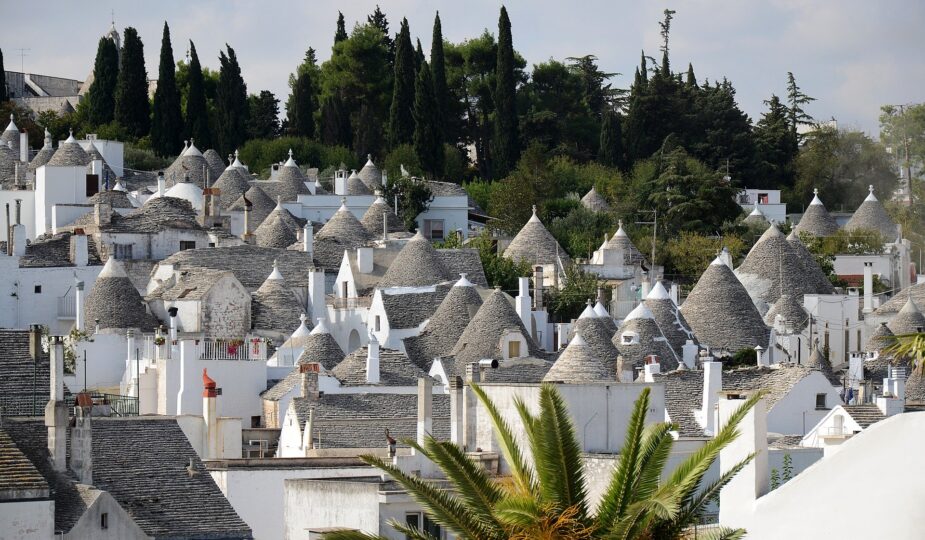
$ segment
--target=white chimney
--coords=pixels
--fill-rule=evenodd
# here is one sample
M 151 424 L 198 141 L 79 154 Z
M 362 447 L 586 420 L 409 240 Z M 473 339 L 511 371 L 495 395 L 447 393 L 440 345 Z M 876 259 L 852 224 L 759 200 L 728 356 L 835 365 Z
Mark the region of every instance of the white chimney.
M 164 197 L 166 189 L 166 182 L 163 171 L 158 173 L 157 181 L 158 183 L 158 197 Z
M 863 313 L 871 313 L 873 310 L 873 262 L 865 262 L 864 265 L 863 284 L 864 292 L 864 296 Z
M 648 383 L 655 382 L 654 375 L 660 374 L 660 364 L 658 361 L 658 357 L 654 355 L 649 355 L 651 356 L 646 357 L 646 363 L 644 367 L 644 381 Z
M 13 255 L 19 257 L 23 257 L 26 252 L 27 236 L 25 226 L 21 224 L 12 225 L 13 243 Z
M 731 269 L 733 269 L 733 263 L 731 255 L 726 247 L 723 247 L 720 253 L 719 258 L 724 264 Z
M 68 413 L 64 400 L 63 380 L 64 376 L 64 355 L 63 342 L 61 336 L 51 336 L 49 350 L 50 357 L 49 384 L 50 391 L 49 400 L 45 409 L 45 424 L 47 428 L 47 446 L 54 471 L 65 472 L 67 468 L 66 458 Z M 34 361 L 38 362 L 39 351 L 35 351 Z M 31 332 L 40 332 L 38 328 L 33 328 Z
M 73 264 L 77 267 L 86 267 L 89 263 L 89 257 L 88 238 L 82 229 L 77 228 L 71 238 L 73 249 L 71 255 Z
M 303 229 L 303 251 L 307 253 L 313 253 L 313 228 L 311 222 L 307 222 Z
M 202 458 L 211 459 L 217 459 L 221 457 L 221 431 L 218 424 L 217 411 L 217 398 L 218 392 L 216 382 L 207 375 L 207 368 L 204 368 L 202 374 L 203 388 L 203 418 L 205 426 L 205 454 Z
M 91 419 L 92 415 L 92 401 L 88 394 L 77 394 L 74 423 L 71 433 L 71 461 L 70 466 L 80 483 L 93 484 L 92 433 Z
M 867 353 L 863 352 L 851 352 L 849 358 L 848 379 L 848 383 L 850 387 L 857 391 L 860 386 L 860 381 L 864 380 L 864 363 L 867 357 Z
M 765 353 L 765 349 L 759 345 L 754 347 L 756 354 L 757 365 L 760 367 L 770 367 L 769 355 Z
M 368 384 L 378 384 L 380 381 L 379 362 L 380 358 L 380 350 L 379 343 L 376 339 L 375 335 L 370 334 L 367 357 L 366 368 L 366 378 Z
M 98 181 L 102 181 L 103 171 L 103 164 L 102 160 L 96 159 L 91 161 L 91 174 L 98 175 Z
M 651 289 L 651 283 L 647 273 L 643 273 L 642 281 L 640 285 L 641 291 L 641 298 L 645 299 L 648 295 Z
M 371 274 L 374 268 L 373 255 L 373 247 L 358 247 L 357 250 L 357 258 L 356 256 L 358 271 L 363 274 Z
M 542 265 L 537 265 L 534 269 L 534 311 L 542 311 L 544 306 L 543 301 L 544 282 L 543 269 Z
M 695 344 L 689 338 L 682 347 L 682 361 L 688 369 L 694 369 L 696 364 L 696 360 L 699 347 Z
M 323 320 L 326 316 L 325 283 L 325 273 L 323 269 L 316 269 L 314 268 L 309 270 L 309 296 L 311 307 L 311 314 L 316 323 L 319 320 Z
M 423 446 L 425 437 L 433 432 L 432 411 L 432 399 L 433 393 L 432 384 L 432 380 L 429 376 L 418 378 L 418 396 L 417 403 L 418 407 L 417 416 L 417 443 Z
M 703 375 L 703 380 L 702 415 L 704 422 L 704 432 L 708 435 L 713 435 L 716 429 L 715 422 L 715 409 L 719 399 L 719 392 L 722 391 L 722 362 L 716 361 L 709 357 L 705 357 L 702 363 Z
M 532 318 L 531 307 L 532 301 L 529 293 L 530 285 L 530 281 L 528 277 L 518 277 L 519 292 L 516 298 L 516 311 L 525 327 L 530 333 L 532 325 Z
M 84 297 L 84 291 L 85 285 L 83 281 L 77 280 L 75 284 L 75 328 L 79 331 L 84 332 L 84 315 L 83 311 Z
M 671 283 L 669 294 L 675 305 L 680 305 L 680 293 L 678 285 L 676 283 Z
M 335 195 L 347 195 L 347 171 L 342 169 L 335 171 L 334 185 Z
M 757 499 L 768 493 L 770 473 L 768 465 L 767 432 L 767 409 L 765 400 L 761 398 L 744 417 L 738 425 L 739 436 L 720 452 L 720 471 L 727 471 L 754 453 L 754 457 L 720 492 L 720 523 L 746 527 L 754 514 Z M 719 402 L 719 425 L 722 426 L 733 413 L 745 403 L 744 399 L 724 399 Z
M 28 133 L 25 131 L 20 131 L 20 139 L 19 146 L 20 154 L 19 158 L 21 162 L 25 163 L 29 163 L 29 148 Z
M 568 343 L 568 335 L 570 331 L 571 324 L 567 323 L 556 323 L 557 328 L 558 340 L 558 350 L 564 349 Z

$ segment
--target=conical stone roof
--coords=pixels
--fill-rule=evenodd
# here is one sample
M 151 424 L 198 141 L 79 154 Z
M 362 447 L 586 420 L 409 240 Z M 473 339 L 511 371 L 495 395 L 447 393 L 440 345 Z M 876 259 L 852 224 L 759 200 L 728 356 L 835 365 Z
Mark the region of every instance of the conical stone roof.
M 844 227 L 846 231 L 863 230 L 874 230 L 880 233 L 883 237 L 885 241 L 891 242 L 895 240 L 898 232 L 896 224 L 889 215 L 882 204 L 875 196 L 873 185 L 869 185 L 869 194 L 858 208 Z
M 263 247 L 269 247 L 285 249 L 294 243 L 298 240 L 297 231 L 301 227 L 291 213 L 280 204 L 277 204 L 276 208 L 266 217 L 256 230 L 255 234 L 257 245 Z
M 85 166 L 90 163 L 90 157 L 83 148 L 79 145 L 71 134 L 63 143 L 60 143 L 58 148 L 46 165 L 51 166 L 59 166 L 63 167 L 72 166 Z
M 55 153 L 52 143 L 51 135 L 47 129 L 45 131 L 44 145 L 33 158 L 29 165 L 29 170 L 34 171 L 39 167 L 46 164 Z
M 345 201 L 338 210 L 316 234 L 316 239 L 322 239 L 327 238 L 339 240 L 345 243 L 352 244 L 361 245 L 371 240 L 372 238 L 369 233 L 352 212 L 346 206 Z
M 587 209 L 593 212 L 607 212 L 611 210 L 610 206 L 604 198 L 596 189 L 593 185 L 591 189 L 581 200 L 581 204 Z
M 812 369 L 819 371 L 834 385 L 841 385 L 841 383 L 835 375 L 830 361 L 821 351 L 818 346 L 816 346 L 808 359 L 803 365 Z
M 371 192 L 374 192 L 382 188 L 382 173 L 373 162 L 370 155 L 367 155 L 368 159 L 366 163 L 359 172 L 358 176 Z
M 243 211 L 245 207 L 245 198 L 252 204 L 249 216 L 249 226 L 252 233 L 257 229 L 275 208 L 276 204 L 262 189 L 257 186 L 251 186 L 243 196 L 239 197 L 229 209 L 231 211 Z
M 436 357 L 449 355 L 469 323 L 482 304 L 481 297 L 473 284 L 464 275 L 453 286 L 430 318 L 422 333 L 418 336 L 410 337 L 404 340 L 405 348 L 409 358 L 424 369 L 428 369 L 430 363 Z
M 252 308 L 252 327 L 255 329 L 273 331 L 289 334 L 294 331 L 304 310 L 291 288 L 288 287 L 274 260 L 274 270 L 259 288 L 253 293 Z
M 583 338 L 579 331 L 560 355 L 543 378 L 543 382 L 559 382 L 577 384 L 591 382 L 616 381 L 616 375 L 615 358 L 605 361 L 596 356 L 592 348 Z
M 616 328 L 612 329 L 606 320 L 600 317 L 592 316 L 587 316 L 583 314 L 573 324 L 569 334 L 570 343 L 579 334 L 591 350 L 594 356 L 604 362 L 609 363 L 611 376 L 616 377 L 615 365 L 618 352 L 612 341 Z
M 805 232 L 818 237 L 826 237 L 835 234 L 839 228 L 836 221 L 828 212 L 818 196 L 818 189 L 815 189 L 813 199 L 801 218 L 800 221 L 794 229 L 797 233 Z
M 864 351 L 867 352 L 879 352 L 884 348 L 893 343 L 892 339 L 895 335 L 890 329 L 885 322 L 882 322 L 869 337 L 865 344 Z
M 652 288 L 643 302 L 652 314 L 661 332 L 665 336 L 675 353 L 679 358 L 683 357 L 683 347 L 689 339 L 696 345 L 698 342 L 688 323 L 678 307 L 671 298 L 660 280 Z
M 923 371 L 925 368 L 925 364 L 920 363 L 912 369 L 912 371 L 906 382 L 905 389 L 905 399 L 907 403 L 925 404 L 925 377 Z
M 914 301 L 910 295 L 903 307 L 889 322 L 887 327 L 896 335 L 910 334 L 925 331 L 925 318 Z
M 385 200 L 380 195 L 368 209 L 361 220 L 361 223 L 371 236 L 378 237 L 382 236 L 383 222 L 383 216 L 386 216 L 389 233 L 407 232 L 404 224 Z
M 10 117 L 10 121 L 5 130 L 0 135 L 0 144 L 6 146 L 9 142 L 9 146 L 13 153 L 18 158 L 20 151 L 19 143 L 20 133 L 19 128 L 15 125 L 14 116 L 11 112 Z
M 813 288 L 804 275 L 805 265 L 775 225 L 771 224 L 751 249 L 742 264 L 735 270 L 735 274 L 748 292 L 753 301 L 758 305 L 763 302 L 767 305 L 775 303 L 782 293 L 790 294 L 800 299 L 805 294 L 822 293 Z
M 174 161 L 164 172 L 167 187 L 173 186 L 188 177 L 190 182 L 196 185 L 201 189 L 206 187 L 206 171 L 210 168 L 202 153 L 193 145 L 189 145 Z
M 99 329 L 125 329 L 134 328 L 152 332 L 157 325 L 156 319 L 147 311 L 145 302 L 130 280 L 121 263 L 112 256 L 107 261 L 87 296 L 84 308 L 86 327 L 91 330 L 99 319 Z
M 809 316 L 797 300 L 795 296 L 790 294 L 783 294 L 769 309 L 764 318 L 765 323 L 770 326 L 774 325 L 777 315 L 781 315 L 790 325 L 794 331 L 798 332 L 804 329 L 808 326 Z
M 834 293 L 834 288 L 831 282 L 817 263 L 813 255 L 805 246 L 798 236 L 797 232 L 794 229 L 787 237 L 787 241 L 791 246 L 803 269 L 803 278 L 811 288 L 819 294 L 830 294 Z
M 304 346 L 312 330 L 312 326 L 310 318 L 303 313 L 300 317 L 300 325 L 283 344 L 283 347 L 295 348 Z
M 184 179 L 165 191 L 165 197 L 171 197 L 185 200 L 189 202 L 192 208 L 198 212 L 202 210 L 204 202 L 203 189 L 194 184 Z M 156 198 L 158 194 L 154 194 L 152 197 Z
M 317 324 L 303 344 L 303 351 L 297 361 L 298 364 L 311 363 L 319 363 L 326 370 L 330 370 L 343 360 L 346 355 L 328 329 L 324 319 L 319 319 Z
M 526 340 L 528 349 L 526 353 L 531 356 L 536 356 L 541 352 L 522 322 L 511 303 L 510 297 L 497 288 L 485 301 L 466 327 L 452 351 L 456 359 L 457 370 L 463 372 L 467 364 L 488 358 L 501 359 L 502 355 L 500 344 L 501 337 L 511 330 L 520 332 Z
M 356 171 L 353 171 L 351 175 L 347 179 L 346 185 L 347 195 L 373 195 L 373 191 L 360 179 Z
M 646 355 L 657 355 L 663 370 L 670 371 L 678 367 L 679 359 L 655 321 L 654 316 L 645 303 L 641 303 L 625 318 L 622 325 L 613 337 L 613 342 L 624 362 L 635 367 L 640 367 L 644 365 Z
M 536 215 L 536 207 L 534 206 L 532 216 L 504 251 L 504 256 L 515 261 L 526 261 L 532 265 L 557 265 L 560 259 L 564 265 L 570 260 L 569 256 L 552 235 L 545 227 Z
M 12 150 L 4 143 L 0 143 L 0 182 L 7 184 L 13 184 L 16 180 L 16 168 L 17 159 Z
M 645 258 L 642 254 L 635 246 L 623 228 L 622 220 L 618 220 L 618 228 L 614 235 L 607 241 L 607 246 L 613 249 L 622 249 L 624 253 L 624 264 L 629 265 L 640 264 L 644 262 Z
M 759 208 L 756 201 L 754 208 L 747 217 L 743 219 L 743 223 L 748 224 L 763 225 L 767 225 L 769 221 L 767 218 Z
M 241 195 L 246 193 L 251 187 L 249 183 L 239 169 L 230 167 L 223 170 L 214 178 L 216 178 L 211 187 L 219 190 L 219 197 L 221 208 L 226 209 L 230 207 L 239 199 Z
M 446 272 L 431 242 L 419 232 L 408 241 L 395 258 L 378 284 L 379 288 L 396 287 L 420 287 L 433 285 L 446 281 Z
M 306 185 L 306 178 L 292 157 L 292 151 L 290 148 L 289 153 L 289 158 L 279 170 L 276 179 L 282 186 L 280 193 L 284 201 L 291 201 L 296 200 L 299 194 L 310 194 L 311 192 Z
M 711 264 L 702 275 L 680 309 L 701 344 L 715 350 L 724 350 L 731 354 L 743 348 L 753 348 L 758 345 L 767 348 L 769 338 L 769 330 L 745 289 L 736 276 L 718 257 Z
M 203 157 L 208 165 L 213 179 L 217 178 L 222 174 L 226 167 L 226 165 L 221 157 L 216 150 L 210 148 L 203 153 Z

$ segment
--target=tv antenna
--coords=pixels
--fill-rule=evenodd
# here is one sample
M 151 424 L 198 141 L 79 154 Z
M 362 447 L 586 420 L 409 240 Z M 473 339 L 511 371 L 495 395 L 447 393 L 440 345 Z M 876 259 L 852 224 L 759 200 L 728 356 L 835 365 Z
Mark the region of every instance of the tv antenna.
M 13 49 L 19 51 L 19 53 L 21 60 L 21 72 L 24 73 L 24 57 L 29 55 L 27 51 L 31 51 L 31 48 L 20 48 L 16 49 Z

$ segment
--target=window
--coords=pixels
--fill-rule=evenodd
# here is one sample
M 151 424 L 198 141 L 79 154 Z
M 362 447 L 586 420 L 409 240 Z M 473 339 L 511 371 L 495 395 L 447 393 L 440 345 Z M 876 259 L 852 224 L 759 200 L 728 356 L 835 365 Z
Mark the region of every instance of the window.
M 375 317 L 375 323 L 374 327 L 376 332 L 379 332 L 381 329 L 381 318 L 378 314 Z
M 42 285 L 38 284 L 37 284 L 35 285 L 34 286 L 34 294 L 41 294 L 42 292 Z
M 508 358 L 520 358 L 520 348 L 521 342 L 516 340 L 508 342 Z
M 439 525 L 430 520 L 426 514 L 414 513 L 408 513 L 406 516 L 406 524 L 410 527 L 418 529 L 422 532 L 436 538 L 442 538 L 441 529 Z M 411 538 L 406 536 L 406 540 Z
M 827 409 L 827 394 L 823 393 L 817 393 L 816 396 L 816 409 Z
M 438 220 L 424 219 L 424 236 L 432 240 L 444 240 L 444 220 Z
M 194 249 L 196 249 L 196 242 L 194 241 L 180 241 L 180 248 L 179 246 L 180 251 Z
M 99 176 L 95 174 L 86 174 L 86 197 L 91 197 L 99 192 Z
M 103 529 L 108 529 L 108 513 L 105 512 L 100 514 L 100 528 Z
M 118 244 L 114 244 L 114 255 L 117 260 L 128 260 L 132 259 L 132 244 L 120 244 L 116 243 Z
M 768 193 L 758 193 L 757 196 L 759 205 L 760 204 L 768 204 L 768 202 L 769 198 Z

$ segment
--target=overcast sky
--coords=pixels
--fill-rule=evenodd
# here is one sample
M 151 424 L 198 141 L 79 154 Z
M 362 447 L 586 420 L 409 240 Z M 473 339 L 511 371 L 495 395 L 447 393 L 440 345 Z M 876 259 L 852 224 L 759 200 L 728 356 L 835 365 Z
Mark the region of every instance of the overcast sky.
M 603 70 L 625 74 L 614 81 L 616 86 L 628 87 L 641 50 L 658 58 L 659 20 L 665 6 L 677 10 L 671 33 L 672 68 L 682 70 L 692 61 L 699 80 L 727 77 L 734 83 L 740 106 L 756 121 L 769 94 L 785 94 L 786 73 L 791 70 L 806 93 L 818 99 L 808 109 L 817 119 L 837 118 L 840 126 L 861 129 L 876 136 L 879 105 L 925 101 L 925 3 L 920 0 L 828 0 L 774 0 L 770 1 L 714 0 L 683 2 L 517 0 L 508 3 L 515 47 L 531 64 L 554 58 L 595 54 Z M 202 64 L 216 69 L 218 52 L 226 42 L 236 49 L 249 92 L 270 89 L 283 101 L 288 92 L 287 79 L 309 46 L 316 48 L 321 61 L 329 57 L 338 9 L 343 10 L 349 29 L 374 9 L 376 2 L 318 0 L 304 1 L 184 1 L 175 0 L 108 2 L 13 2 L 2 0 L 0 42 L 7 70 L 20 70 L 19 48 L 30 48 L 23 62 L 27 72 L 83 79 L 91 69 L 99 36 L 108 29 L 112 8 L 118 30 L 134 25 L 145 44 L 146 65 L 150 78 L 156 78 L 163 21 L 170 24 L 175 57 L 183 57 L 189 38 L 195 42 Z M 499 3 L 486 0 L 445 1 L 397 0 L 379 2 L 394 33 L 402 16 L 408 17 L 412 33 L 429 50 L 434 12 L 440 10 L 445 39 L 458 43 L 487 29 L 496 34 Z

